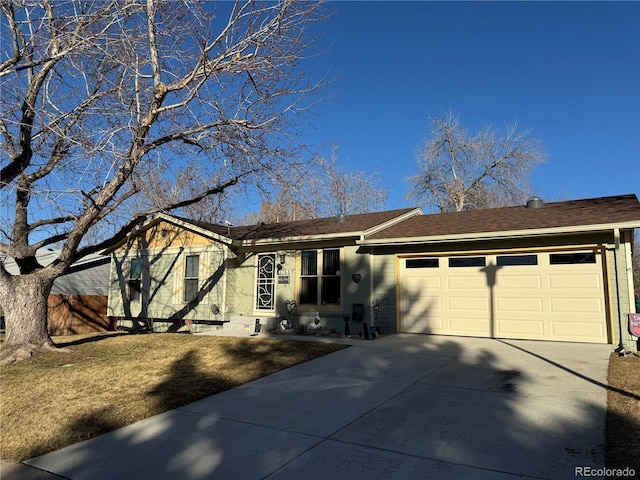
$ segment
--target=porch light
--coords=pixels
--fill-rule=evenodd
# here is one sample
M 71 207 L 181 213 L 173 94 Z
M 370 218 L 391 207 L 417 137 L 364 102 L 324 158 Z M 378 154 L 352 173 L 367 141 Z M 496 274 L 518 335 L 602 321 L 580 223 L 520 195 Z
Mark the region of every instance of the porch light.
M 284 264 L 286 260 L 286 256 L 284 252 L 279 252 L 278 254 L 279 258 L 279 262 L 282 266 Z

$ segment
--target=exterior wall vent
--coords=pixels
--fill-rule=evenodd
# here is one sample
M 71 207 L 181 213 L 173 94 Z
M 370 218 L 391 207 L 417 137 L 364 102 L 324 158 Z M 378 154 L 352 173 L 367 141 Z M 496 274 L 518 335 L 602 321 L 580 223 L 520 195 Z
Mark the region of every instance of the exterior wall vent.
M 538 209 L 543 207 L 544 205 L 542 198 L 538 197 L 532 197 L 527 201 L 526 208 L 531 209 Z

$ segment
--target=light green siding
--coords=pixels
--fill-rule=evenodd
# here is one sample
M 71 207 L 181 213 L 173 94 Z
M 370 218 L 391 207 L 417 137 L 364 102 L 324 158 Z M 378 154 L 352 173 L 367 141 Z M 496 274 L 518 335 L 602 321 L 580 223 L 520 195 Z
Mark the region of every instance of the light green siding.
M 380 323 L 385 322 L 389 324 L 392 332 L 397 332 L 397 294 L 396 281 L 397 277 L 396 268 L 396 259 L 395 254 L 379 254 L 374 250 L 373 259 L 374 271 L 372 299 L 374 303 L 374 307 L 371 312 L 374 317 L 374 324 L 376 316 L 380 317 Z
M 635 311 L 633 295 L 629 293 L 632 289 L 630 282 L 632 283 L 631 266 L 628 262 L 628 254 L 627 256 L 628 243 L 632 241 L 632 231 L 621 231 L 619 247 L 617 249 L 614 241 L 610 244 L 610 248 L 607 250 L 608 276 L 608 283 L 610 287 L 611 309 L 613 328 L 613 339 L 612 343 L 615 348 L 621 347 L 626 351 L 638 349 L 633 336 L 629 333 L 628 326 L 628 314 Z
M 230 275 L 227 290 L 228 306 L 227 315 L 253 315 L 253 310 L 256 264 L 256 255 L 252 253 L 241 253 L 234 259 L 230 269 Z
M 225 256 L 225 247 L 216 244 L 185 247 L 169 247 L 161 249 L 129 250 L 117 250 L 112 255 L 108 311 L 110 316 L 141 319 L 153 319 L 154 325 L 159 326 L 160 319 L 168 319 L 167 325 L 174 323 L 183 323 L 187 320 L 199 320 L 210 321 L 221 320 L 225 302 L 224 295 L 226 277 Z M 198 292 L 196 301 L 186 302 L 184 296 L 185 260 L 188 255 L 198 255 Z M 129 272 L 131 258 L 140 258 L 142 265 L 141 292 L 139 300 L 131 301 L 129 297 Z M 220 310 L 219 314 L 215 313 L 216 308 Z

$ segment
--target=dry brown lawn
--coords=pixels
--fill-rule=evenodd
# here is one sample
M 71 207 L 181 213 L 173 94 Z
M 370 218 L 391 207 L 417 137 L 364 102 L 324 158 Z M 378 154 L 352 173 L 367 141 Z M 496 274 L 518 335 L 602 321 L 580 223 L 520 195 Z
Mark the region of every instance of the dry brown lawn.
M 69 353 L 47 352 L 13 365 L 3 366 L 0 372 L 0 459 L 7 461 L 19 462 L 104 433 L 148 417 L 223 391 L 317 357 L 342 349 L 345 345 L 275 339 L 198 336 L 179 334 L 117 335 L 103 334 L 53 338 L 57 345 L 69 347 Z
M 640 473 L 640 412 L 640 357 L 634 356 L 620 357 L 613 353 L 610 358 L 608 374 L 608 382 L 609 386 L 606 431 L 606 466 L 610 468 L 633 468 L 638 476 Z
M 19 462 L 101 434 L 145 418 L 223 391 L 328 353 L 343 349 L 344 345 L 274 339 L 197 336 L 182 334 L 123 335 L 103 334 L 53 338 L 58 345 L 71 348 L 69 353 L 48 352 L 14 365 L 3 366 L 0 372 L 0 458 L 6 461 Z M 634 356 L 622 357 L 611 355 L 608 376 L 609 387 L 606 432 L 606 466 L 610 468 L 631 467 L 640 473 L 640 458 L 635 452 L 640 451 L 640 358 Z

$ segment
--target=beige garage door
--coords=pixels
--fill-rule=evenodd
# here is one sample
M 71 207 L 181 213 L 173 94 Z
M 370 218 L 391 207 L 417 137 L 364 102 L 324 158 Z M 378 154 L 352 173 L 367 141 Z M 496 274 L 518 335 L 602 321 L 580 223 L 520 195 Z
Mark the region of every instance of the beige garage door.
M 491 337 L 604 343 L 608 342 L 607 333 L 601 256 L 591 252 L 546 253 L 511 255 L 490 255 L 447 257 L 402 258 L 400 277 L 400 328 L 405 332 Z

